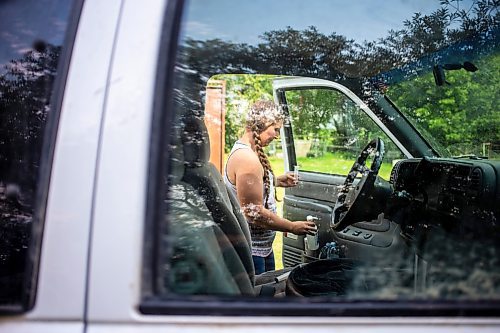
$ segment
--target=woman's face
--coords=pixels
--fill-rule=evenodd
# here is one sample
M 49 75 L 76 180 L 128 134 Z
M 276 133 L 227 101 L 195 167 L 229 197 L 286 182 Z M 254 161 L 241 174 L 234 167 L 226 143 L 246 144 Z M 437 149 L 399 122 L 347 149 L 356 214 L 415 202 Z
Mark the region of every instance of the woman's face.
M 265 129 L 260 135 L 261 142 L 264 147 L 269 145 L 274 139 L 278 138 L 280 134 L 280 130 L 283 124 L 282 120 L 281 122 L 274 123 L 266 127 Z

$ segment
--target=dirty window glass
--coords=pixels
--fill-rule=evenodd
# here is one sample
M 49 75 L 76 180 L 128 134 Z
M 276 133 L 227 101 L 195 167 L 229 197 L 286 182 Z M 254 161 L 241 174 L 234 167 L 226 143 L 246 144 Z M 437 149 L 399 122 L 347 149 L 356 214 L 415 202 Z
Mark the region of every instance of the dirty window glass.
M 500 114 L 497 103 L 499 99 L 498 92 L 500 81 L 498 74 L 500 70 L 500 56 L 497 49 L 494 53 L 486 50 L 468 57 L 469 61 L 462 63 L 448 63 L 436 61 L 432 72 L 421 76 L 414 77 L 404 82 L 396 83 L 388 89 L 387 94 L 391 99 L 412 121 L 418 129 L 424 133 L 443 149 L 445 156 L 453 156 L 465 158 L 475 157 L 496 160 L 500 160 Z M 434 73 L 442 77 L 442 85 L 437 87 Z M 421 97 L 423 92 L 427 92 L 425 98 Z M 479 43 L 473 40 L 470 44 Z
M 51 98 L 69 15 L 71 5 L 70 1 L 47 0 L 35 1 L 0 1 L 0 190 L 0 305 L 7 306 L 19 305 L 27 286 L 23 284 L 30 278 L 27 274 L 27 256 L 30 244 L 36 193 L 39 189 L 41 157 L 47 119 L 51 113 Z
M 363 111 L 361 107 L 342 93 L 331 89 L 314 89 L 310 88 L 301 90 L 288 90 L 285 94 L 290 114 L 296 160 L 299 170 L 334 174 L 346 176 L 364 146 L 377 137 L 383 140 L 385 147 L 385 157 L 379 174 L 388 181 L 394 160 L 401 160 L 404 156 L 393 142 L 367 114 Z
M 217 311 L 241 314 L 234 300 L 251 299 L 253 315 L 266 312 L 254 300 L 273 300 L 273 296 L 285 297 L 302 308 L 300 314 L 331 315 L 333 307 L 348 313 L 353 300 L 369 301 L 383 313 L 393 315 L 404 307 L 411 314 L 441 315 L 432 304 L 438 304 L 458 315 L 474 314 L 474 302 L 482 302 L 498 313 L 499 302 L 500 215 L 498 197 L 500 166 L 497 161 L 498 136 L 498 5 L 490 1 L 357 1 L 340 5 L 334 1 L 254 1 L 250 2 L 190 0 L 185 2 L 171 91 L 167 91 L 170 122 L 160 131 L 165 146 L 161 215 L 154 236 L 154 287 L 156 300 L 179 299 L 195 306 L 190 300 L 219 300 Z M 272 191 L 270 178 L 276 179 L 276 205 L 271 207 L 274 213 L 295 225 L 305 221 L 313 222 L 318 232 L 307 236 L 291 227 L 266 238 L 252 229 L 252 211 L 242 209 L 242 198 L 238 196 L 238 183 L 230 181 L 235 169 L 226 170 L 226 164 L 236 141 L 240 149 L 249 149 L 261 165 L 263 205 Z M 386 153 L 379 166 L 371 169 L 352 160 L 368 155 L 360 150 L 376 135 L 386 142 Z M 270 121 L 266 114 L 259 128 L 246 117 L 252 106 L 258 101 L 273 102 L 286 116 L 279 121 Z M 350 100 L 335 90 L 303 89 L 302 78 L 335 84 L 339 91 L 351 91 L 379 121 L 373 122 Z M 253 263 L 252 253 L 274 260 L 274 269 L 263 275 L 255 274 L 258 263 Z M 298 181 L 284 186 L 279 177 L 293 171 L 294 157 L 299 161 Z M 349 181 L 346 171 L 334 169 L 349 154 L 349 167 L 355 166 L 358 177 Z M 294 315 L 298 312 L 284 311 L 290 303 L 275 302 L 277 314 Z M 259 241 L 270 242 L 273 252 L 258 252 Z M 280 80 L 290 80 L 290 87 L 279 88 Z M 303 139 L 311 146 L 299 153 Z M 189 311 L 171 307 L 166 313 Z M 377 123 L 387 128 L 384 135 Z M 383 306 L 396 303 L 390 310 Z M 354 301 L 355 307 L 366 303 Z

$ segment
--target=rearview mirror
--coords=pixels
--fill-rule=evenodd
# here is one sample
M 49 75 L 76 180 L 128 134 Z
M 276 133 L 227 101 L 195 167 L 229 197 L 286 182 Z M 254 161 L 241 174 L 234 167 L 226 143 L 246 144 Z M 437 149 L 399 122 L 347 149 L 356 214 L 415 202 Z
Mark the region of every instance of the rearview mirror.
M 446 78 L 444 70 L 457 70 L 464 69 L 469 72 L 474 72 L 478 70 L 478 69 L 473 63 L 469 62 L 465 62 L 462 64 L 451 64 L 435 65 L 433 68 L 433 73 L 436 85 L 441 87 L 445 83 L 449 85 L 449 82 L 446 81 Z

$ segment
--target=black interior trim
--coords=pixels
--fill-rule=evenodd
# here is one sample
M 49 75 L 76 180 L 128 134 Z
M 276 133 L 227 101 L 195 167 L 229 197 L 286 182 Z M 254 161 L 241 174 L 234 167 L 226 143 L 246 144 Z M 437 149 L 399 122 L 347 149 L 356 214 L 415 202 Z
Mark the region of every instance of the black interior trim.
M 320 317 L 441 317 L 476 317 L 480 318 L 495 317 L 500 316 L 500 302 L 494 301 L 455 302 L 433 301 L 337 301 L 326 302 L 321 299 L 313 298 L 303 299 L 299 302 L 296 298 L 282 299 L 271 299 L 255 298 L 251 299 L 240 298 L 227 301 L 210 299 L 204 300 L 200 299 L 186 300 L 173 299 L 169 300 L 151 298 L 144 301 L 140 306 L 141 313 L 155 315 L 193 315 L 250 316 Z M 302 301 L 307 299 L 307 303 Z
M 170 143 L 165 141 L 163 135 L 174 123 L 173 97 L 174 75 L 178 43 L 184 0 L 172 0 L 167 3 L 164 18 L 158 59 L 158 66 L 155 87 L 150 143 L 148 179 L 146 201 L 145 231 L 144 240 L 142 275 L 142 296 L 147 297 L 157 293 L 155 277 L 159 275 L 157 271 L 158 254 L 155 249 L 159 248 L 159 242 L 158 238 L 160 227 L 160 223 L 166 213 L 161 209 L 164 198 L 161 194 L 164 189 L 163 175 L 166 169 L 170 175 L 170 166 L 165 163 L 170 160 L 169 156 L 170 150 L 166 148 Z
M 285 135 L 285 141 L 287 154 L 288 156 L 289 170 L 294 170 L 294 166 L 297 165 L 296 155 L 294 143 L 293 132 L 290 122 L 288 120 L 283 127 Z M 288 105 L 286 98 L 285 90 L 279 89 L 277 92 L 279 103 L 283 108 L 283 110 L 287 118 L 291 117 L 290 116 Z

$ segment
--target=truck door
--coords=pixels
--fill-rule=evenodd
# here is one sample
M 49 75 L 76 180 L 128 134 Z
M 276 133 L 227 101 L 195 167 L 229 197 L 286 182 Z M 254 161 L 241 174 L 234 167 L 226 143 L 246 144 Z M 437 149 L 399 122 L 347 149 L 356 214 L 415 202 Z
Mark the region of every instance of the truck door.
M 348 173 L 360 152 L 369 141 L 376 137 L 382 138 L 385 143 L 387 153 L 379 175 L 388 181 L 393 161 L 409 154 L 403 154 L 404 148 L 360 98 L 344 86 L 330 81 L 317 79 L 295 77 L 276 79 L 273 83 L 275 101 L 282 106 L 288 114 L 288 119 L 285 123 L 282 134 L 285 159 L 285 170 L 292 170 L 298 165 L 300 181 L 298 186 L 286 189 L 283 204 L 284 217 L 291 220 L 305 220 L 308 215 L 313 216 L 320 230 L 320 242 L 323 246 L 327 239 L 321 239 L 331 232 L 330 223 L 335 202 Z M 283 239 L 283 265 L 289 267 L 305 261 L 305 236 L 299 236 L 285 232 Z

